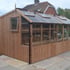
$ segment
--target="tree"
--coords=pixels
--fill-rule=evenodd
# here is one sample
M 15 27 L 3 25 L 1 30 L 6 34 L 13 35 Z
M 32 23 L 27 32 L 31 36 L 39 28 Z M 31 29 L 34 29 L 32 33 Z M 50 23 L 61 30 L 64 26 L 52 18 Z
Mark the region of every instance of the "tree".
M 58 15 L 60 15 L 64 16 L 65 13 L 63 9 L 62 8 L 58 8 L 57 11 Z
M 70 19 L 70 10 L 69 9 L 65 9 L 65 16 Z
M 70 19 L 70 9 L 65 9 L 59 8 L 58 7 L 57 12 L 59 16 L 64 16 Z

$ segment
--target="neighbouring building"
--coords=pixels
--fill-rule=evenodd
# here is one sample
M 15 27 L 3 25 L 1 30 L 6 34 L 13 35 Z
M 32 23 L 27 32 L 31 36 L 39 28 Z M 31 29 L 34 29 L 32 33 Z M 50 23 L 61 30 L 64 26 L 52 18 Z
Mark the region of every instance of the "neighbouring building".
M 33 12 L 37 12 L 47 14 L 53 15 L 57 15 L 56 11 L 54 6 L 48 2 L 39 2 L 39 0 L 35 0 L 35 3 L 30 5 L 28 5 L 21 9 L 24 10 L 25 10 Z

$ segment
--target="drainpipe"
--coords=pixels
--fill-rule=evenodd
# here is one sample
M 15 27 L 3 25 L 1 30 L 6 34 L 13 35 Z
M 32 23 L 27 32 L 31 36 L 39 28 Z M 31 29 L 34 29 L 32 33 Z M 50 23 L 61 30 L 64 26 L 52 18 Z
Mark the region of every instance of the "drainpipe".
M 29 24 L 29 64 L 33 63 L 32 62 L 32 24 Z

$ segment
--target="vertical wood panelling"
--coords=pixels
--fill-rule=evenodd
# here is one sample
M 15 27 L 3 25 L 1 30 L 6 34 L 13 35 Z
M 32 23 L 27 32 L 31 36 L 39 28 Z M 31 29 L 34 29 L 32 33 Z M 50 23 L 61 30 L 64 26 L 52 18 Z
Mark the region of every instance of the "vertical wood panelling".
M 42 60 L 43 60 L 50 57 L 55 56 L 64 52 L 69 51 L 70 51 L 70 49 L 68 51 L 68 48 L 70 48 L 70 45 L 69 47 L 70 44 L 69 44 L 70 40 L 64 40 L 66 41 L 61 41 L 53 43 L 51 43 L 44 45 L 33 46 L 32 49 L 32 63 Z
M 0 17 L 0 53 L 1 55 L 3 50 L 2 45 L 2 26 L 1 22 L 2 22 Z
M 3 51 L 0 50 L 0 53 L 2 53 L 8 56 L 12 57 L 23 60 L 27 62 L 29 61 L 29 57 L 28 59 L 29 55 L 28 56 L 29 51 L 28 48 L 30 48 L 24 45 L 21 45 L 21 28 L 20 30 L 21 26 L 20 28 L 21 22 L 20 21 L 22 20 L 18 19 L 19 28 L 18 32 L 15 32 L 11 31 L 10 24 L 10 18 L 16 16 L 19 18 L 21 18 L 21 16 L 13 11 L 13 12 L 1 18 L 3 19 L 1 21 L 3 22 L 0 22 L 0 49 L 3 49 L 1 50 Z M 2 45 L 1 43 L 2 41 Z M 2 27 L 1 28 L 1 26 L 2 26 Z M 1 36 L 1 34 L 2 34 L 2 35 Z M 2 48 L 2 47 L 3 47 L 4 48 Z

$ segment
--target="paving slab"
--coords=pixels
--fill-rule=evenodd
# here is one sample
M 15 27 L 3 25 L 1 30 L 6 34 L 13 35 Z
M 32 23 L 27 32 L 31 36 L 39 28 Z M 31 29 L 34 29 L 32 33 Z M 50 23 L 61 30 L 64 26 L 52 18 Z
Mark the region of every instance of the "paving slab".
M 41 61 L 34 64 L 32 64 L 38 68 L 42 68 L 48 70 L 70 70 L 70 52 L 65 52 L 67 53 L 64 53 L 54 57 Z
M 13 58 L 3 55 L 1 55 L 0 58 L 0 60 L 6 62 L 4 61 L 10 60 Z
M 8 66 L 7 65 L 7 64 L 0 60 L 0 67 Z
M 70 70 L 70 66 L 65 69 L 63 70 Z
M 10 66 L 6 66 L 4 67 L 0 67 L 0 70 L 18 70 L 20 69 Z
M 54 57 L 47 59 L 36 63 L 32 65 L 39 67 L 37 68 L 43 68 L 50 67 L 55 64 L 59 62 L 65 61 L 63 60 L 65 59 L 58 57 Z
M 20 70 L 45 70 L 47 69 L 40 68 L 36 68 L 38 67 L 31 65 L 29 65 L 24 67 Z
M 59 55 L 57 56 L 63 56 L 70 57 L 70 51 L 68 52 L 66 52 Z
M 4 64 L 6 64 L 14 67 L 21 68 L 23 65 L 23 67 L 29 64 L 27 63 L 26 62 L 15 59 L 4 55 L 2 55 L 1 57 L 0 55 L 0 60 L 4 62 Z
M 27 63 L 26 62 L 14 59 L 15 60 L 9 60 L 5 63 L 7 63 L 12 66 L 15 67 L 21 68 L 19 67 L 27 65 L 29 64 Z
M 70 61 L 70 52 L 65 52 L 67 53 L 61 54 L 60 53 L 59 57 L 64 58 L 66 60 Z
M 55 64 L 50 67 L 46 67 L 45 69 L 52 70 L 65 70 L 70 67 L 70 62 L 69 62 L 66 60 L 62 61 L 64 62 L 59 62 Z

